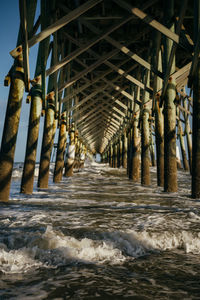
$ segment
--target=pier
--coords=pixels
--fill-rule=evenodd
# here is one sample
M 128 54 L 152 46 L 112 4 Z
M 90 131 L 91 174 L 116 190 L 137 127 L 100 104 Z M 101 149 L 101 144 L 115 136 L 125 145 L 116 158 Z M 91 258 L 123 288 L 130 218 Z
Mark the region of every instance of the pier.
M 85 157 L 100 154 L 103 162 L 108 164 L 113 168 L 126 168 L 127 178 L 134 182 L 140 182 L 142 186 L 151 186 L 150 166 L 157 166 L 157 185 L 163 187 L 164 192 L 177 192 L 177 165 L 192 175 L 191 190 L 192 198 L 200 198 L 200 123 L 199 86 L 200 82 L 199 61 L 200 36 L 199 32 L 200 14 L 200 1 L 194 0 L 192 4 L 187 1 L 165 1 L 147 0 L 143 2 L 118 0 L 59 1 L 36 0 L 32 1 L 20 0 L 19 5 L 20 16 L 17 43 L 9 53 L 13 58 L 13 64 L 5 77 L 4 84 L 9 90 L 0 154 L 0 201 L 7 202 L 9 198 L 16 143 L 20 119 L 21 106 L 24 96 L 30 108 L 30 114 L 27 118 L 28 133 L 20 193 L 32 194 L 33 190 L 37 149 L 41 118 L 44 118 L 44 125 L 37 187 L 44 189 L 48 188 L 50 162 L 55 143 L 57 146 L 54 175 L 55 184 L 59 183 L 63 176 L 68 177 L 73 176 L 73 169 L 83 168 Z M 38 44 L 38 52 L 34 67 L 35 77 L 30 79 L 30 48 Z M 177 164 L 176 146 L 180 149 L 182 165 Z

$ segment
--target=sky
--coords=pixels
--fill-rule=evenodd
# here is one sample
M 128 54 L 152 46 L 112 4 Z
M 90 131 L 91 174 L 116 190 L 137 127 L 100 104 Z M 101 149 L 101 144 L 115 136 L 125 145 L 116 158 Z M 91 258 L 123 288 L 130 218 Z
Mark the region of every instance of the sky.
M 9 87 L 4 87 L 4 79 L 13 64 L 13 60 L 9 53 L 12 50 L 16 47 L 17 38 L 19 29 L 20 20 L 19 13 L 18 0 L 14 0 L 10 1 L 0 1 L 0 26 L 1 30 L 0 34 L 1 42 L 0 70 L 0 140 L 2 139 L 2 135 L 5 117 L 6 110 L 9 91 Z M 16 149 L 15 154 L 15 162 L 23 162 L 25 157 L 26 143 L 27 135 L 30 104 L 26 104 L 26 99 L 27 93 L 24 93 L 24 97 L 22 107 L 19 129 L 18 133 Z M 33 79 L 34 74 L 37 55 L 37 45 L 30 49 L 30 69 L 31 79 Z M 37 153 L 37 161 L 39 161 L 42 136 L 42 130 L 44 118 L 41 118 L 40 131 L 38 148 Z

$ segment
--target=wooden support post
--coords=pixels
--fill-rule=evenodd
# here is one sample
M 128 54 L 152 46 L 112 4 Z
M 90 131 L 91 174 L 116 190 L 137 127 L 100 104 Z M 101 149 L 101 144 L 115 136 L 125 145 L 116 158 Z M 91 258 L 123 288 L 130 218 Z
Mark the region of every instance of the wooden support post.
M 132 147 L 132 155 L 131 166 L 131 170 L 129 178 L 133 180 L 134 182 L 138 182 L 140 177 L 140 150 L 141 146 L 140 129 L 138 128 L 139 124 L 140 110 L 140 106 L 138 102 L 134 101 L 133 113 L 132 120 L 132 129 L 133 133 L 131 141 Z M 133 94 L 135 100 L 140 100 L 140 94 L 141 90 L 140 87 L 135 87 Z M 140 68 L 138 70 L 137 77 L 140 81 L 141 75 L 141 70 Z
M 117 155 L 118 153 L 117 158 L 117 167 L 120 168 L 122 164 L 122 138 L 121 134 L 120 134 L 117 145 L 118 145 L 118 149 L 117 153 L 118 151 Z
M 176 86 L 174 78 L 169 78 L 169 80 L 164 97 L 164 192 L 177 192 L 177 172 L 176 151 L 176 109 L 174 101 L 176 97 Z M 174 6 L 173 8 L 174 0 L 170 0 L 165 3 L 165 15 L 167 19 L 166 22 L 171 30 L 174 33 L 173 15 L 174 17 Z M 165 38 L 164 49 L 164 73 L 166 69 L 167 71 L 167 67 L 170 56 L 173 43 L 169 38 Z M 174 57 L 170 73 L 175 73 L 175 57 Z M 172 22 L 169 25 L 169 20 Z
M 53 144 L 52 142 L 55 129 L 55 124 L 54 119 L 55 113 L 54 96 L 54 92 L 50 92 L 48 96 L 47 101 L 47 108 L 45 114 L 45 118 L 43 136 L 41 152 L 40 161 L 39 173 L 38 182 L 38 187 L 41 188 L 48 188 L 49 171 L 50 163 L 51 152 Z
M 82 169 L 84 166 L 85 157 L 84 148 L 83 142 L 81 140 L 80 145 L 80 168 Z
M 128 141 L 126 133 L 126 131 L 124 131 L 123 140 L 123 153 L 122 164 L 123 168 L 127 168 L 127 155 Z
M 159 186 L 163 186 L 164 188 L 164 119 L 162 111 L 163 111 L 162 108 L 159 107 L 160 97 L 160 93 L 157 93 L 155 97 L 155 128 L 156 144 L 157 164 L 157 185 Z
M 7 108 L 4 126 L 2 140 L 0 155 L 0 201 L 8 201 L 9 199 L 10 188 L 11 180 L 14 158 L 16 144 L 21 108 L 22 100 L 25 86 L 24 81 L 23 56 L 22 55 L 22 47 L 18 47 L 16 51 L 12 52 L 11 54 L 15 60 L 14 64 L 10 71 L 8 75 L 10 79 L 11 83 L 9 95 L 8 99 Z
M 79 150 L 80 152 L 80 142 L 78 138 L 78 132 L 76 129 L 75 134 L 75 157 L 74 164 L 73 168 L 75 169 L 79 169 L 79 164 L 80 154 Z
M 196 65 L 196 70 L 193 81 L 193 123 L 192 132 L 193 136 L 192 143 L 192 197 L 195 198 L 200 198 L 200 60 L 198 57 L 197 67 Z M 200 29 L 200 4 L 198 0 L 194 0 L 195 9 L 194 28 L 195 45 L 196 47 L 198 33 Z
M 109 156 L 108 148 L 105 155 L 106 156 L 105 159 L 105 163 L 108 164 Z
M 159 106 L 160 102 L 160 92 L 156 92 L 161 90 L 162 88 L 162 82 L 159 77 L 155 76 L 154 77 L 154 105 L 153 105 L 155 117 L 155 132 L 156 148 L 156 152 L 157 160 L 156 158 L 157 170 L 157 185 L 160 186 L 164 187 L 164 123 L 163 108 Z M 160 47 L 160 42 L 161 38 L 160 33 L 156 32 L 154 32 L 154 37 L 153 42 L 154 50 L 153 55 L 152 62 L 159 71 L 162 71 L 162 59 Z
M 136 110 L 133 116 L 133 129 L 132 145 L 133 149 L 132 160 L 132 164 L 131 171 L 132 169 L 131 177 L 130 177 L 134 182 L 138 182 L 140 177 L 140 147 L 141 141 L 140 134 L 138 126 L 139 120 L 139 112 L 136 112 Z
M 65 164 L 65 174 L 63 174 L 67 177 L 69 177 L 73 176 L 73 168 L 75 156 L 75 132 L 74 123 L 72 123 L 70 131 L 70 142 L 68 150 L 67 159 L 66 163 Z
M 41 76 L 38 76 L 32 81 L 31 82 L 33 86 L 30 91 L 31 103 L 30 113 L 29 117 L 28 138 L 27 136 L 26 152 L 24 165 L 22 178 L 21 185 L 21 193 L 28 194 L 32 194 L 33 190 L 34 179 L 34 175 L 36 159 L 37 148 L 38 140 L 39 133 L 40 119 L 42 108 L 42 97 L 41 80 Z
M 113 150 L 112 143 L 111 141 L 109 148 L 109 166 L 112 167 L 113 155 Z
M 190 115 L 186 112 L 190 110 L 190 104 L 188 100 L 188 106 L 187 103 L 187 99 L 186 97 L 182 97 L 183 103 L 183 105 L 185 109 L 184 115 L 185 125 L 185 131 L 187 143 L 187 149 L 189 162 L 190 172 L 192 175 L 192 147 L 191 130 L 189 116 Z
M 116 168 L 117 168 L 117 143 L 116 140 L 113 146 L 113 167 Z
M 180 146 L 181 150 L 182 158 L 184 169 L 185 171 L 189 171 L 189 166 L 187 158 L 185 146 L 183 132 L 182 126 L 180 118 L 180 110 L 178 106 L 177 107 L 177 114 L 178 120 L 177 122 L 178 132 L 177 134 L 180 142 Z
M 143 106 L 141 116 L 141 184 L 144 185 L 150 185 L 150 164 L 149 147 L 150 143 L 149 136 L 149 118 L 150 110 L 149 95 L 145 90 L 143 93 Z M 144 80 L 146 85 L 149 86 L 150 80 L 150 74 L 149 70 L 146 70 L 145 73 Z
M 7 106 L 1 146 L 0 155 L 0 201 L 8 201 L 9 199 L 10 188 L 13 165 L 19 124 L 21 109 L 22 100 L 25 86 L 24 77 L 24 66 L 23 51 L 22 46 L 17 46 L 17 48 L 10 52 L 11 55 L 15 60 L 13 65 L 5 79 L 4 83 L 7 87 L 11 83 Z M 28 34 L 32 31 L 35 14 L 37 0 L 33 0 L 28 2 L 26 11 L 28 16 L 26 27 Z M 17 45 L 20 45 L 23 41 L 25 44 L 24 30 L 20 27 L 18 38 Z
M 112 158 L 111 167 L 114 168 L 114 141 L 112 144 Z
M 150 152 L 151 160 L 151 164 L 153 167 L 156 166 L 155 155 L 154 147 L 154 143 L 152 131 L 152 127 L 150 127 Z M 150 126 L 152 126 L 150 121 L 149 127 Z
M 131 166 L 132 156 L 132 151 L 131 136 L 132 136 L 131 132 L 131 128 L 129 128 L 127 134 L 127 174 L 130 179 L 131 177 L 130 178 L 131 174 L 131 170 L 133 169 L 131 169 L 132 165 Z
M 133 175 L 134 169 L 133 170 L 134 166 L 133 164 L 134 156 L 134 147 L 133 143 L 134 135 L 134 130 L 133 125 L 130 129 L 130 133 L 129 142 L 130 143 L 129 150 L 129 178 L 132 179 L 133 179 Z
M 62 179 L 63 170 L 64 166 L 64 153 L 66 146 L 66 112 L 63 112 L 61 116 L 61 120 L 60 124 L 59 133 L 58 143 L 57 150 L 56 161 L 55 165 L 53 181 L 56 183 L 60 182 Z

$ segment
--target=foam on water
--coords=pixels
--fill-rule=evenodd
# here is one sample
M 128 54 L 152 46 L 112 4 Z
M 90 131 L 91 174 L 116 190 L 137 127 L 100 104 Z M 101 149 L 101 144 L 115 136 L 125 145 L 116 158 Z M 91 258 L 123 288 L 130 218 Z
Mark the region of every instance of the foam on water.
M 125 261 L 149 254 L 153 251 L 163 251 L 177 249 L 181 249 L 186 253 L 200 254 L 200 232 L 178 231 L 146 231 L 148 230 L 137 231 L 133 230 L 108 232 L 101 232 L 96 236 L 94 240 L 86 237 L 78 239 L 69 235 L 65 235 L 61 232 L 52 228 L 52 226 L 47 226 L 44 233 L 38 232 L 31 234 L 27 234 L 23 240 L 25 245 L 17 250 L 16 247 L 19 243 L 19 235 L 12 236 L 7 244 L 0 243 L 0 272 L 7 274 L 10 273 L 22 273 L 27 272 L 32 269 L 52 267 L 57 267 L 61 265 L 77 262 L 99 264 L 108 263 L 113 265 L 118 264 L 123 264 Z M 32 221 L 38 221 L 37 217 L 32 219 Z
M 71 236 L 66 236 L 60 232 L 53 230 L 51 226 L 48 226 L 44 234 L 32 235 L 26 236 L 24 240 L 26 244 L 26 246 L 19 249 L 8 249 L 7 245 L 0 243 L 0 272 L 5 273 L 16 273 L 27 272 L 28 270 L 40 267 L 57 267 L 60 265 L 64 265 L 68 263 L 81 261 L 87 263 L 97 263 L 99 264 L 109 262 L 114 264 L 124 262 L 126 258 L 123 255 L 120 249 L 115 248 L 112 243 L 105 241 L 98 241 L 86 238 L 81 239 L 79 240 Z M 17 234 L 9 240 L 9 246 L 15 246 L 19 243 Z
M 42 263 L 36 260 L 35 261 L 35 256 L 32 250 L 27 248 L 25 248 L 17 250 L 8 250 L 5 244 L 0 244 L 0 273 L 8 274 L 21 273 L 25 273 L 34 268 L 42 267 Z
M 191 299 L 199 299 L 199 276 L 200 268 L 198 264 L 200 252 L 200 220 L 199 201 L 190 199 L 190 177 L 184 172 L 179 172 L 179 193 L 163 193 L 163 189 L 156 185 L 155 168 L 151 168 L 152 178 L 152 186 L 144 187 L 127 179 L 125 169 L 112 169 L 108 165 L 87 161 L 83 170 L 76 171 L 72 178 L 65 178 L 58 184 L 53 184 L 52 175 L 55 166 L 51 163 L 49 186 L 47 190 L 37 188 L 37 178 L 35 178 L 34 190 L 32 195 L 24 195 L 19 193 L 23 166 L 15 167 L 11 192 L 11 200 L 8 206 L 2 203 L 0 221 L 0 284 L 3 288 L 0 294 L 11 299 L 58 299 L 63 296 L 67 299 L 95 299 L 94 292 L 98 291 L 98 295 L 105 299 L 113 293 L 113 299 L 121 299 L 127 297 L 146 299 Z M 40 168 L 36 164 L 35 175 L 37 176 Z M 191 298 L 196 292 L 197 298 Z

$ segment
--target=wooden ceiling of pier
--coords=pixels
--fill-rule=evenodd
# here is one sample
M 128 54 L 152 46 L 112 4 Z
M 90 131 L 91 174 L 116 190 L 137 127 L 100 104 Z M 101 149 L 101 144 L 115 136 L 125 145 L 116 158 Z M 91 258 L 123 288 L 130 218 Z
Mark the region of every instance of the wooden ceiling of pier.
M 151 56 L 152 44 L 156 29 L 162 33 L 162 38 L 166 35 L 173 41 L 176 52 L 176 76 L 179 89 L 186 84 L 191 65 L 193 49 L 193 7 L 182 0 L 176 0 L 174 19 L 177 25 L 175 34 L 163 24 L 167 17 L 163 8 L 164 1 L 152 0 L 141 1 L 137 0 L 64 0 L 56 0 L 51 10 L 52 24 L 67 15 L 71 17 L 73 11 L 77 16 L 57 31 L 57 45 L 59 60 L 56 67 L 48 69 L 45 74 L 49 75 L 57 69 L 60 70 L 64 68 L 66 74 L 64 82 L 57 87 L 59 92 L 67 90 L 62 100 L 75 122 L 80 135 L 93 151 L 102 152 L 112 138 L 121 133 L 130 121 L 134 86 L 140 86 L 143 90 L 145 87 L 141 79 L 137 79 L 137 74 L 145 68 L 151 70 L 151 86 L 147 89 L 151 99 L 153 95 L 153 78 L 155 74 L 166 80 L 165 75 L 152 67 L 152 62 L 147 59 Z M 91 4 L 84 10 L 85 3 Z M 139 104 L 141 99 L 135 99 Z

